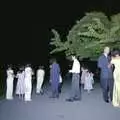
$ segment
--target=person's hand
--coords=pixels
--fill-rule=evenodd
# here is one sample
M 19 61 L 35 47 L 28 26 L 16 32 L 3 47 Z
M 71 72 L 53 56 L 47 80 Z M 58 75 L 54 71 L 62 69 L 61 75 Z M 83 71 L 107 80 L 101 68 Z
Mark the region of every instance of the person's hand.
M 108 64 L 108 68 L 111 68 L 111 64 Z
M 52 80 L 50 80 L 49 82 L 51 85 Z

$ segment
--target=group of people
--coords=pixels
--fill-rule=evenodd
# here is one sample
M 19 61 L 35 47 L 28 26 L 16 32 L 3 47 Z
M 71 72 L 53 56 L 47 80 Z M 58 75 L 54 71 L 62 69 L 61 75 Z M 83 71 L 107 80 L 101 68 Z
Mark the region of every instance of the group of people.
M 88 68 L 84 66 L 84 67 L 81 68 L 82 73 L 81 78 L 81 84 L 83 87 L 85 91 L 86 89 L 88 93 L 91 93 L 89 92 L 95 88 L 93 88 L 94 80 L 94 74 L 88 69 L 90 68 Z
M 105 47 L 104 52 L 99 58 L 98 61 L 98 66 L 100 69 L 101 73 L 100 77 L 100 81 L 103 93 L 103 97 L 104 101 L 108 103 L 111 102 L 112 102 L 112 105 L 116 107 L 120 107 L 120 51 L 116 49 L 111 52 L 111 55 L 109 55 L 110 51 L 110 48 L 109 47 Z
M 6 87 L 7 85 L 6 94 L 6 99 L 11 100 L 13 99 L 13 92 L 14 78 L 17 78 L 17 82 L 15 94 L 19 96 L 19 98 L 21 98 L 26 101 L 31 101 L 32 84 L 32 77 L 34 73 L 32 69 L 30 64 L 29 64 L 24 67 L 20 67 L 19 70 L 15 76 L 15 74 L 11 66 L 9 66 L 7 70 L 7 74 Z M 42 67 L 41 65 L 37 71 L 37 75 L 36 73 L 37 78 L 36 91 L 37 95 L 39 93 L 42 93 L 42 89 L 41 89 L 43 82 L 45 73 L 43 65 Z
M 104 50 L 103 54 L 99 57 L 98 62 L 98 68 L 100 68 L 100 73 L 101 73 L 100 77 L 100 81 L 103 93 L 103 98 L 105 102 L 112 102 L 113 106 L 120 107 L 120 52 L 117 50 L 112 51 L 112 53 L 109 57 L 110 49 L 109 47 L 105 47 Z M 72 80 L 71 84 L 70 97 L 65 101 L 71 102 L 76 101 L 80 101 L 81 99 L 81 88 L 82 84 L 84 86 L 84 90 L 87 90 L 89 94 L 90 92 L 93 88 L 94 81 L 93 77 L 94 75 L 89 69 L 85 67 L 81 67 L 80 62 L 75 55 L 72 55 L 73 64 L 71 70 L 69 70 L 69 73 L 72 73 Z M 22 98 L 26 101 L 31 101 L 32 81 L 32 75 L 34 74 L 32 68 L 29 66 L 31 65 L 26 65 L 25 68 L 23 67 L 22 66 L 15 77 L 13 70 L 9 67 L 7 71 L 7 85 L 6 98 L 8 99 L 12 99 L 13 87 L 13 83 L 14 77 L 18 78 L 16 89 L 16 94 L 23 97 Z M 61 91 L 62 79 L 60 67 L 56 59 L 52 59 L 50 66 L 50 80 L 52 95 L 51 94 L 50 98 L 59 98 L 59 94 Z M 37 79 L 36 89 L 36 93 L 38 94 L 43 92 L 42 89 L 42 85 L 44 80 L 45 72 L 43 67 L 41 65 L 37 71 L 36 79 Z M 80 77 L 81 70 L 82 72 L 81 76 Z
M 104 101 L 107 103 L 112 102 L 112 105 L 116 107 L 120 107 L 120 50 L 115 50 L 111 51 L 111 55 L 110 52 L 110 48 L 105 46 L 103 54 L 99 57 L 98 62 L 98 67 L 100 70 L 100 82 L 102 90 L 103 96 Z M 86 68 L 85 67 L 81 69 L 79 60 L 77 58 L 75 55 L 72 55 L 73 65 L 71 70 L 68 71 L 71 73 L 72 73 L 72 77 L 71 88 L 70 97 L 65 101 L 71 102 L 76 101 L 80 101 L 81 99 L 81 87 L 82 83 L 84 85 L 84 89 L 88 91 L 88 93 L 93 89 L 93 85 L 94 81 L 93 76 L 94 76 L 92 72 L 90 72 L 90 70 Z M 57 92 L 60 70 L 59 65 L 55 62 L 52 66 L 53 69 L 51 71 L 52 76 L 51 79 L 54 79 L 53 85 L 55 89 L 53 89 L 53 93 L 57 93 L 57 97 L 58 95 L 58 90 Z M 80 75 L 81 71 L 79 70 L 82 70 L 82 74 L 80 79 Z

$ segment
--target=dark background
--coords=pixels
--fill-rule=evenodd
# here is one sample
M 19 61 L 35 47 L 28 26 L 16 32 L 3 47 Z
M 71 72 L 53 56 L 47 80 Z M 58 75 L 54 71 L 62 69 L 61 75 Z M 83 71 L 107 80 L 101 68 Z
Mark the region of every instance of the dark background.
M 45 1 L 45 3 L 36 4 L 32 6 L 28 6 L 35 12 L 31 12 L 31 10 L 30 9 L 26 7 L 27 11 L 23 12 L 23 10 L 21 6 L 20 11 L 22 11 L 21 15 L 16 11 L 16 14 L 12 13 L 8 16 L 5 14 L 5 18 L 7 16 L 5 23 L 3 26 L 2 31 L 0 35 L 4 37 L 1 40 L 1 55 L 0 60 L 1 66 L 1 75 L 0 75 L 2 79 L 0 80 L 5 82 L 6 76 L 6 68 L 8 64 L 10 64 L 14 65 L 14 69 L 18 68 L 19 66 L 17 65 L 24 65 L 28 63 L 32 63 L 32 67 L 37 68 L 37 66 L 41 64 L 44 65 L 48 73 L 49 73 L 49 62 L 50 56 L 49 52 L 50 48 L 49 43 L 50 40 L 52 35 L 51 30 L 53 28 L 57 30 L 61 35 L 62 37 L 67 36 L 68 32 L 78 19 L 79 19 L 85 15 L 85 12 L 96 11 L 100 11 L 105 13 L 109 16 L 114 14 L 120 12 L 120 5 L 119 0 L 79 0 L 79 2 L 73 1 L 74 2 L 67 1 L 61 2 L 57 1 L 52 2 L 52 0 L 48 1 Z M 59 53 L 56 56 L 60 64 L 61 70 L 65 73 L 64 69 L 67 72 L 68 63 L 65 58 L 64 55 Z M 94 61 L 91 65 L 94 72 L 95 70 L 96 65 Z M 26 21 L 26 16 L 30 13 L 31 13 L 27 20 Z M 5 33 L 2 35 L 2 32 Z M 14 11 L 15 12 L 16 8 Z M 89 63 L 88 61 L 87 64 Z
M 35 64 L 40 64 L 47 65 L 50 56 L 49 53 L 50 45 L 49 47 L 49 42 L 51 38 L 51 28 L 55 28 L 62 36 L 63 37 L 68 34 L 69 29 L 76 23 L 74 22 L 84 16 L 85 12 L 96 11 L 101 11 L 106 13 L 106 15 L 111 15 L 120 12 L 120 7 L 119 0 L 94 0 L 96 1 L 90 0 L 81 0 L 78 2 L 74 2 L 76 1 L 70 2 L 71 1 L 57 2 L 59 1 L 54 2 L 50 1 L 51 2 L 47 2 L 43 5 L 44 4 L 40 4 L 39 8 L 37 5 L 33 7 L 34 11 L 32 18 L 32 24 L 26 23 L 22 24 L 19 22 L 14 24 L 14 22 L 11 24 L 5 27 L 4 30 L 9 32 L 9 34 L 4 35 L 7 36 L 7 40 L 3 40 L 4 47 L 3 49 L 4 53 L 2 55 L 1 60 L 1 64 L 24 64 L 28 63 Z M 62 58 L 63 54 L 58 57 L 60 58 L 64 61 L 63 56 Z M 24 17 L 23 20 L 24 22 Z

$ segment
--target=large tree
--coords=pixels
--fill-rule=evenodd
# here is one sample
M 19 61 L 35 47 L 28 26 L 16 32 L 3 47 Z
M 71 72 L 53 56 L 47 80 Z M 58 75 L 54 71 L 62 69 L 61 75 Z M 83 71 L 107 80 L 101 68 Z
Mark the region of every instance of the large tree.
M 65 52 L 66 56 L 68 56 L 74 53 L 77 56 L 81 58 L 86 58 L 88 57 L 93 58 L 93 59 L 98 57 L 98 56 L 102 51 L 104 46 L 110 46 L 111 48 L 116 47 L 120 47 L 120 13 L 117 14 L 109 17 L 109 19 L 104 13 L 100 12 L 89 12 L 91 13 L 86 13 L 84 17 L 77 21 L 76 20 L 76 24 L 72 27 L 67 36 L 64 37 L 64 41 L 63 38 L 61 41 L 61 38 L 59 34 L 56 30 L 52 29 L 54 36 L 51 40 L 50 44 L 56 47 L 51 51 L 51 54 L 54 53 L 58 52 L 63 51 Z

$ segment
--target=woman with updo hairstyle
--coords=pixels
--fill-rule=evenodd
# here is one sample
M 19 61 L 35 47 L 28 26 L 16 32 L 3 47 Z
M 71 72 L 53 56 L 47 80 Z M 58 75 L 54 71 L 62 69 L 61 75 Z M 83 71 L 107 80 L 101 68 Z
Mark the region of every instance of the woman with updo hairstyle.
M 111 64 L 114 65 L 115 68 L 113 74 L 114 79 L 113 94 L 113 98 L 112 103 L 114 107 L 120 107 L 120 51 L 118 50 L 113 50 L 112 55 L 111 53 L 112 57 L 111 60 Z

